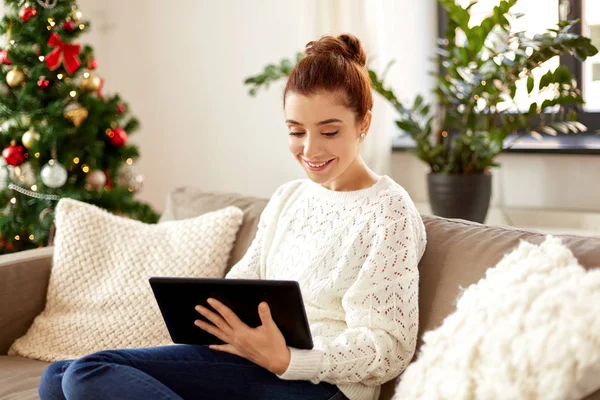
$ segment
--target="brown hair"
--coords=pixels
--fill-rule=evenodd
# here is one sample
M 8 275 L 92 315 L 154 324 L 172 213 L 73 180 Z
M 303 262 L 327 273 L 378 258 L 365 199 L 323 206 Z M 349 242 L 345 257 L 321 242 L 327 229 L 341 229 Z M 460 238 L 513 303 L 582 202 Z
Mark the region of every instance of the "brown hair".
M 305 52 L 306 56 L 297 63 L 290 73 L 284 92 L 283 100 L 284 108 L 286 97 L 290 92 L 307 96 L 321 91 L 336 92 L 343 95 L 346 107 L 352 109 L 356 114 L 358 122 L 362 120 L 368 111 L 372 109 L 373 103 L 370 79 L 366 67 L 366 55 L 358 38 L 349 34 L 344 34 L 337 37 L 323 36 L 317 41 L 311 41 L 306 46 Z

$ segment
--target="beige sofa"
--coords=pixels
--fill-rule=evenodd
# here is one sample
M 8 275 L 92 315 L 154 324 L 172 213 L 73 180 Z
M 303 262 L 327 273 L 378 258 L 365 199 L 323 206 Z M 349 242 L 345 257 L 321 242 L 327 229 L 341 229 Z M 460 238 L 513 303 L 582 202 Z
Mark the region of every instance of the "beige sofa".
M 428 216 L 423 216 L 428 236 L 428 246 L 420 265 L 420 322 L 419 339 L 425 331 L 438 327 L 443 319 L 454 310 L 456 298 L 461 288 L 477 281 L 483 276 L 487 268 L 494 265 L 522 239 L 541 244 L 545 235 L 521 230 L 489 226 Z M 35 317 L 43 309 L 53 253 L 53 248 L 43 248 L 0 257 L 0 399 L 37 399 L 37 384 L 47 363 L 16 357 L 6 356 L 7 350 L 15 339 L 25 333 Z M 267 200 L 232 194 L 208 193 L 188 188 L 173 191 L 169 196 L 162 220 L 186 218 L 234 204 L 244 210 L 245 216 L 229 261 L 229 267 L 241 258 L 254 236 L 259 215 Z M 571 236 L 563 236 L 563 240 L 586 268 L 600 267 L 600 239 Z M 391 399 L 395 385 L 393 381 L 383 386 L 381 399 Z M 586 398 L 586 400 L 600 400 L 600 390 Z

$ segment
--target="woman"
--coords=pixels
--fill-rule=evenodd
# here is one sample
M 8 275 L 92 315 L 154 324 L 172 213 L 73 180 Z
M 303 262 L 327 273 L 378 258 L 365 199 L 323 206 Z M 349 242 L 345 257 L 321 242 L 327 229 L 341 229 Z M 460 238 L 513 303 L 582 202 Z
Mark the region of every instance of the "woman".
M 209 302 L 213 309 L 197 308 L 212 324 L 196 321 L 196 325 L 222 339 L 227 344 L 209 347 L 185 345 L 99 352 L 74 361 L 57 362 L 48 367 L 38 388 L 42 399 L 349 399 L 377 399 L 381 384 L 399 375 L 409 363 L 414 353 L 418 328 L 418 263 L 425 249 L 425 230 L 419 215 L 407 193 L 389 177 L 377 175 L 365 165 L 359 154 L 360 143 L 366 138 L 371 122 L 372 95 L 365 54 L 358 39 L 350 35 L 324 37 L 307 45 L 306 55 L 292 71 L 284 92 L 284 109 L 289 135 L 289 149 L 310 178 L 290 182 L 278 188 L 262 213 L 256 237 L 243 259 L 233 267 L 227 278 L 296 280 L 300 284 L 314 343 L 312 351 L 288 348 L 265 303 L 258 306 L 262 325 L 256 329 L 248 327 L 223 305 L 215 301 Z

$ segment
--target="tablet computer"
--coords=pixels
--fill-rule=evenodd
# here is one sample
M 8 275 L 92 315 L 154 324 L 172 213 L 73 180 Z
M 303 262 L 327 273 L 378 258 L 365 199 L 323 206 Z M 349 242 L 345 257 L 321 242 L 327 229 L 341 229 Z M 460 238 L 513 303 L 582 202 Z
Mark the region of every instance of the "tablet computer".
M 198 304 L 212 310 L 207 301 L 208 297 L 217 299 L 232 310 L 243 322 L 253 328 L 261 325 L 257 306 L 264 301 L 269 305 L 273 319 L 281 331 L 288 346 L 300 349 L 313 349 L 313 342 L 298 282 L 293 281 L 229 279 L 151 277 L 149 281 L 167 328 L 174 343 L 203 345 L 222 344 L 221 340 L 199 328 L 193 322 L 198 319 L 210 322 L 194 309 Z

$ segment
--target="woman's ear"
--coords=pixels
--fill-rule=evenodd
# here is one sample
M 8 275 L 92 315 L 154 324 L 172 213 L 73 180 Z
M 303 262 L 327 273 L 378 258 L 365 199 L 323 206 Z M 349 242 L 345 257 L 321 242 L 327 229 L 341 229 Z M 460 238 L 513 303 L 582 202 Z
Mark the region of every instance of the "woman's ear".
M 371 123 L 372 117 L 372 113 L 369 109 L 365 115 L 361 123 L 360 124 L 359 131 L 362 133 L 368 133 Z

